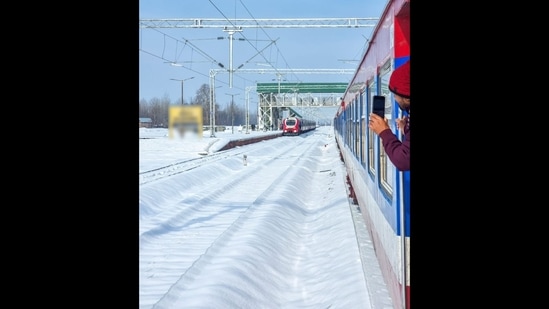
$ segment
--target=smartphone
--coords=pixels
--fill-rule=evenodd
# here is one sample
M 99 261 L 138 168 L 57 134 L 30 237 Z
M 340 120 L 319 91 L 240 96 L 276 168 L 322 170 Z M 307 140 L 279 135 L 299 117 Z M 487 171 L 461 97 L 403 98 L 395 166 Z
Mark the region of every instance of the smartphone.
M 384 118 L 385 110 L 385 96 L 375 95 L 373 98 L 373 107 L 372 112 L 383 118 Z

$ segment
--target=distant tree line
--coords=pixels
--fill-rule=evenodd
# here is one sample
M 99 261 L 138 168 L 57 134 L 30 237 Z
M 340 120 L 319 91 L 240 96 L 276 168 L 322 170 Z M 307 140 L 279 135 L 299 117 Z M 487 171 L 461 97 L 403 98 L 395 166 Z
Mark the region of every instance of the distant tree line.
M 153 127 L 168 127 L 169 123 L 169 106 L 174 105 L 181 104 L 181 99 L 176 102 L 172 102 L 166 94 L 163 98 L 153 98 L 148 101 L 144 99 L 140 99 L 139 104 L 139 118 L 151 118 Z M 215 124 L 218 125 L 232 126 L 245 125 L 246 121 L 246 111 L 245 107 L 241 107 L 233 102 L 229 102 L 225 104 L 221 105 L 217 102 L 217 98 L 214 98 L 215 110 Z M 210 125 L 210 88 L 208 84 L 203 84 L 197 91 L 195 96 L 191 98 L 191 103 L 183 101 L 183 104 L 196 105 L 202 106 L 202 119 L 203 125 Z M 249 124 L 256 124 L 257 115 L 257 111 L 249 110 Z

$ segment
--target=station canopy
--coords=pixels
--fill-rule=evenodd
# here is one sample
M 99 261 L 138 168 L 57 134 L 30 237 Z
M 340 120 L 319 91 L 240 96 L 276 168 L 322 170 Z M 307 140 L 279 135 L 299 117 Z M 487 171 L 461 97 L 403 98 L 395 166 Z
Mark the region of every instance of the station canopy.
M 348 83 L 280 83 L 276 82 L 274 83 L 256 83 L 256 92 L 259 93 L 344 93 L 347 87 Z

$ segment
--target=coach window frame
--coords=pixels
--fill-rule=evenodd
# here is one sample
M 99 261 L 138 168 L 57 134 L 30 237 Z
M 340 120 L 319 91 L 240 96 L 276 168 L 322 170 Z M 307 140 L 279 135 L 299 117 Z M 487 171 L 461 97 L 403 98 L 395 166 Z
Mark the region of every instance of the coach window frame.
M 363 168 L 364 167 L 366 166 L 365 152 L 365 148 L 366 142 L 365 144 L 366 135 L 365 137 L 366 120 L 367 116 L 364 109 L 365 103 L 365 99 L 366 91 L 367 90 L 363 89 L 360 91 L 359 98 L 360 105 L 359 107 L 360 131 L 359 135 L 360 141 L 359 145 L 360 149 L 360 162 Z
M 349 130 L 350 134 L 349 145 L 351 151 L 354 156 L 356 157 L 355 150 L 355 128 L 355 121 L 356 117 L 355 112 L 356 101 L 356 97 L 351 100 L 349 108 L 350 108 L 350 116 L 351 114 L 350 121 L 350 125 Z
M 360 104 L 360 91 L 355 98 L 354 103 L 354 127 L 353 131 L 354 139 L 354 154 L 356 159 L 360 161 L 360 108 L 359 110 Z
M 345 107 L 345 116 L 346 124 L 345 122 L 346 145 L 349 145 L 349 149 L 352 145 L 351 140 L 352 136 L 351 135 L 351 131 L 352 115 L 351 110 L 352 98 Z
M 371 176 L 375 177 L 376 172 L 375 167 L 375 147 L 374 149 L 375 141 L 375 136 L 374 131 L 368 128 L 368 153 L 367 157 L 368 163 L 368 171 Z M 366 105 L 367 110 L 366 114 L 367 118 L 373 110 L 373 97 L 376 93 L 375 89 L 376 85 L 375 78 L 371 77 L 367 82 L 367 97 L 368 101 Z
M 392 59 L 388 59 L 381 67 L 379 73 L 378 93 L 385 97 L 385 116 L 392 131 L 395 130 L 393 118 L 393 113 L 392 96 L 388 88 L 389 78 L 392 71 Z M 387 196 L 390 199 L 392 199 L 393 189 L 391 182 L 394 176 L 395 167 L 390 160 L 387 155 L 382 144 L 381 140 L 378 135 L 379 155 L 379 183 L 382 190 Z

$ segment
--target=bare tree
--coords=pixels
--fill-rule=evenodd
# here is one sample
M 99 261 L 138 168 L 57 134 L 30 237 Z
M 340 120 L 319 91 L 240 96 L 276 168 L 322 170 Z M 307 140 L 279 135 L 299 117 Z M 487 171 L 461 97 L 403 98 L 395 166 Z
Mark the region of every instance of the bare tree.
M 155 97 L 148 101 L 142 98 L 139 102 L 139 117 L 147 117 L 152 119 L 152 125 L 156 127 L 167 127 L 169 122 L 169 106 L 172 104 L 167 93 L 160 99 Z M 214 98 L 216 119 L 216 124 L 225 125 L 229 125 L 234 122 L 234 125 L 244 125 L 246 122 L 246 111 L 244 107 L 235 104 L 231 106 L 230 102 L 224 108 L 220 108 L 216 98 Z M 195 98 L 191 98 L 191 105 L 198 105 L 202 106 L 202 120 L 204 125 L 210 125 L 210 88 L 209 84 L 204 84 L 197 90 Z M 257 112 L 250 111 L 250 124 L 256 124 Z
M 203 124 L 210 124 L 210 88 L 208 84 L 202 84 L 198 90 L 197 91 L 194 99 L 193 102 L 194 105 L 201 105 L 202 107 L 202 114 L 203 112 L 202 118 Z
M 203 124 L 210 124 L 210 88 L 209 84 L 202 84 L 198 90 L 197 89 L 196 95 L 193 101 L 193 104 L 202 106 L 203 116 Z M 218 123 L 219 121 L 219 117 L 218 113 L 219 111 L 219 107 L 216 97 L 214 97 L 215 110 L 216 118 L 215 122 Z
M 169 107 L 171 103 L 168 95 L 166 94 L 162 99 L 154 98 L 148 102 L 143 99 L 140 100 L 139 105 L 139 117 L 146 117 L 151 118 L 153 127 L 168 127 L 169 118 Z
M 148 102 L 144 99 L 141 99 L 139 102 L 139 117 L 145 117 L 150 118 L 150 110 Z

